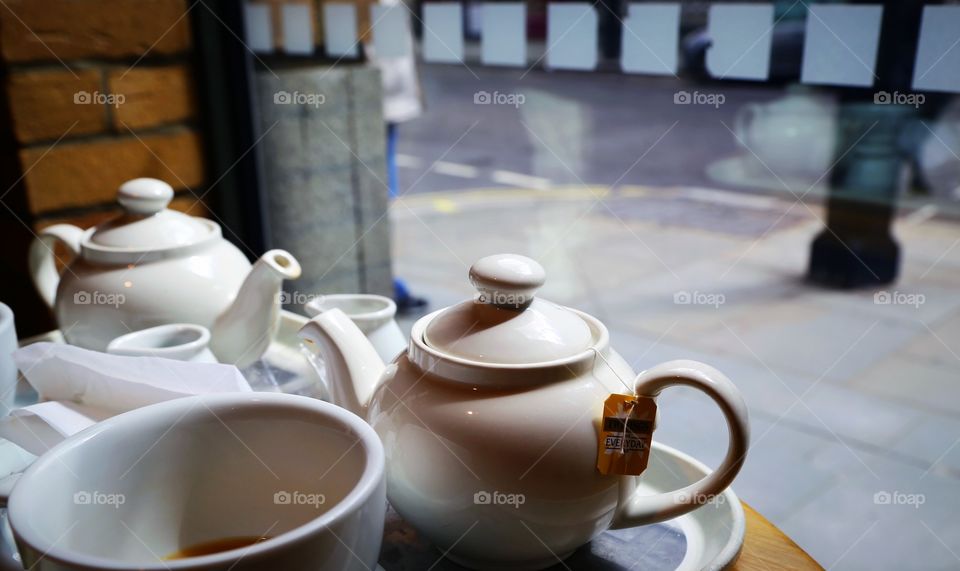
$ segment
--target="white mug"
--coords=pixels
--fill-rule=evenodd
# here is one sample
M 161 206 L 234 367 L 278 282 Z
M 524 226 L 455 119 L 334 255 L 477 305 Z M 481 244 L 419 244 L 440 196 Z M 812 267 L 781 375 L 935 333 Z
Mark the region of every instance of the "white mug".
M 37 460 L 15 484 L 8 505 L 11 525 L 25 568 L 40 571 L 144 570 L 239 571 L 316 571 L 320 569 L 357 570 L 374 568 L 379 553 L 385 515 L 384 452 L 376 433 L 359 418 L 331 404 L 301 396 L 264 393 L 233 393 L 184 398 L 145 407 L 110 418 L 64 441 Z M 194 547 L 242 545 L 210 554 L 177 558 Z M 268 538 L 253 544 L 252 538 Z

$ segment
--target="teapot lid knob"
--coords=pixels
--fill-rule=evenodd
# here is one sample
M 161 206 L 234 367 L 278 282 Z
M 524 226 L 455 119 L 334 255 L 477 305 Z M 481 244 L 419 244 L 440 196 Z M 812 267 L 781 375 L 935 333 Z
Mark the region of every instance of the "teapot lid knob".
M 164 210 L 173 198 L 174 194 L 173 188 L 165 182 L 157 179 L 149 178 L 138 178 L 126 182 L 120 186 L 118 194 L 118 201 L 130 213 L 145 215 L 150 215 Z
M 498 306 L 513 308 L 523 308 L 532 301 L 536 292 L 545 282 L 545 270 L 538 262 L 527 257 L 513 254 L 496 254 L 479 259 L 470 269 L 469 279 L 488 303 Z

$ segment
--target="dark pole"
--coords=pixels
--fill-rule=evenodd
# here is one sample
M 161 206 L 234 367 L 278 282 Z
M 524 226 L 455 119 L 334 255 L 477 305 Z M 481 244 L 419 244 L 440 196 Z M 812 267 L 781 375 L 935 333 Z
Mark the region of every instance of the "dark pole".
M 0 89 L 0 239 L 4 245 L 0 257 L 0 300 L 11 307 L 14 313 L 18 337 L 22 338 L 48 331 L 56 327 L 52 314 L 34 288 L 28 261 L 29 248 L 35 237 L 33 226 L 35 221 L 28 205 L 22 165 L 18 158 L 19 145 L 15 137 L 7 89 Z M 9 79 L 9 70 L 5 62 L 0 62 L 0 78 L 6 83 Z
M 598 27 L 601 59 L 614 60 L 620 57 L 622 48 L 622 22 L 627 18 L 625 3 L 620 0 L 599 0 L 599 5 L 595 8 L 598 13 Z
M 895 280 L 899 272 L 900 248 L 892 234 L 891 228 L 896 212 L 897 195 L 902 185 L 909 152 L 904 135 L 918 113 L 914 106 L 885 103 L 877 93 L 910 93 L 915 55 L 923 6 L 920 2 L 893 0 L 885 0 L 882 20 L 874 89 L 843 89 L 841 93 L 837 154 L 848 153 L 831 172 L 825 228 L 812 242 L 808 278 L 812 282 L 831 287 L 850 288 L 886 284 Z
M 234 243 L 251 258 L 258 256 L 266 249 L 265 239 L 266 233 L 262 195 L 261 172 L 258 165 L 259 155 L 254 147 L 258 136 L 252 99 L 253 56 L 241 40 L 244 36 L 243 3 L 235 0 L 208 0 L 197 5 L 191 13 L 194 35 L 196 76 L 199 94 L 199 106 L 205 145 L 208 184 L 217 183 L 207 195 L 217 219 L 223 227 L 224 237 Z

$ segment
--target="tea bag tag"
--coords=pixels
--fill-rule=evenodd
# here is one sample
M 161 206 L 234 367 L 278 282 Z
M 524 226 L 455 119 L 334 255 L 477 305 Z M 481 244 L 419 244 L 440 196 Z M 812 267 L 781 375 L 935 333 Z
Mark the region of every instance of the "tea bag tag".
M 653 398 L 630 395 L 612 394 L 605 400 L 599 435 L 597 465 L 600 473 L 606 475 L 639 475 L 646 469 L 649 459 L 656 416 L 656 403 Z

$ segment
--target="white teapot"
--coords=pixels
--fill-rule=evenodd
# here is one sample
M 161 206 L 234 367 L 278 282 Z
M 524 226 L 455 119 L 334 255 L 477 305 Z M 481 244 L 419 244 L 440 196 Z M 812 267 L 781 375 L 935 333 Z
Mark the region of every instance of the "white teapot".
M 725 490 L 743 465 L 749 441 L 747 410 L 740 393 L 726 377 L 712 367 L 692 361 L 671 361 L 637 375 L 609 345 L 608 330 L 595 317 L 533 297 L 546 278 L 539 263 L 521 256 L 506 254 L 482 258 L 470 269 L 470 279 L 482 295 L 425 316 L 414 324 L 407 350 L 386 367 L 366 338 L 342 311 L 334 309 L 316 316 L 300 330 L 300 338 L 323 353 L 334 402 L 366 418 L 382 439 L 386 448 L 388 498 L 396 510 L 454 561 L 475 569 L 540 569 L 554 564 L 608 528 L 642 525 L 670 519 L 693 510 Z M 597 468 L 600 425 L 605 400 L 614 392 L 654 397 L 673 384 L 697 388 L 712 398 L 725 415 L 730 433 L 727 455 L 718 470 L 686 488 L 658 495 L 634 495 L 639 477 L 602 475 Z
M 223 238 L 220 226 L 212 221 L 183 214 L 166 208 L 173 196 L 173 188 L 158 179 L 141 178 L 126 182 L 119 189 L 118 200 L 126 212 L 87 231 L 65 223 L 44 228 L 31 246 L 29 259 L 32 276 L 39 293 L 52 309 L 68 343 L 103 352 L 113 339 L 134 331 L 171 323 L 192 323 L 211 329 L 210 348 L 220 361 L 244 366 L 256 360 L 267 348 L 278 325 L 282 280 L 298 278 L 301 271 L 297 260 L 285 250 L 270 250 L 252 266 L 242 252 Z M 60 274 L 56 269 L 54 247 L 59 241 L 75 256 Z
M 835 109 L 823 100 L 800 90 L 793 90 L 783 98 L 765 104 L 749 103 L 740 108 L 735 117 L 734 130 L 738 143 L 746 149 L 748 158 L 758 157 L 762 164 L 757 166 L 765 174 L 769 168 L 779 175 L 811 176 L 820 177 L 826 174 L 835 158 L 834 154 L 837 136 L 837 125 Z

